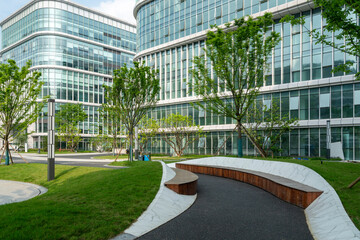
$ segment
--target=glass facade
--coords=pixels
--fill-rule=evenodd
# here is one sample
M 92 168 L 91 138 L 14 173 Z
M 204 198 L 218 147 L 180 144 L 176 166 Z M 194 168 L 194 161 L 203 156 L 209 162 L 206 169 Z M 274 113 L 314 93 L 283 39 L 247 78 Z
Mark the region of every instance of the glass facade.
M 297 90 L 289 91 L 285 91 L 280 94 L 276 92 L 262 95 L 257 98 L 257 100 L 266 106 L 268 102 L 278 101 L 282 104 L 279 104 L 281 117 L 289 116 L 296 119 L 301 120 L 343 119 L 356 117 L 360 117 L 360 102 L 351 97 L 354 93 L 359 95 L 360 83 L 356 83 L 354 84 L 338 85 L 329 87 L 325 87 Z M 205 112 L 199 113 L 200 110 L 194 109 L 190 103 L 178 104 L 175 103 L 170 105 L 159 106 L 150 113 L 149 117 L 158 120 L 167 116 L 172 113 L 179 113 L 183 115 L 188 115 L 192 117 L 195 124 L 199 124 L 204 126 L 211 125 L 217 125 L 222 124 L 235 123 L 233 120 L 229 122 L 221 120 L 222 116 L 218 116 L 212 113 Z M 346 98 L 341 101 L 341 96 L 350 92 L 350 94 Z M 248 123 L 251 123 L 248 118 Z
M 135 26 L 66 1 L 54 0 L 52 1 L 38 1 L 30 3 L 22 9 L 1 23 L 2 29 L 2 45 L 3 49 L 0 53 L 3 61 L 14 59 L 19 66 L 24 66 L 28 60 L 32 60 L 32 70 L 42 72 L 41 79 L 44 83 L 40 97 L 49 95 L 56 100 L 56 111 L 60 111 L 60 105 L 67 103 L 82 103 L 85 111 L 88 115 L 87 119 L 79 124 L 83 140 L 79 148 L 89 148 L 89 139 L 103 129 L 98 110 L 100 106 L 104 101 L 104 90 L 103 86 L 112 84 L 112 71 L 124 65 L 133 66 L 133 58 L 135 54 L 136 39 Z M 33 142 L 29 147 L 38 147 L 42 135 L 47 132 L 47 107 L 45 107 L 34 127 Z M 66 148 L 63 142 L 60 148 Z
M 303 27 L 295 26 L 292 27 L 289 23 L 280 23 L 278 20 L 273 26 L 273 30 L 281 34 L 282 40 L 272 53 L 274 57 L 270 57 L 269 64 L 270 69 L 267 74 L 267 81 L 263 84 L 266 86 L 271 86 L 313 80 L 342 76 L 345 74 L 341 72 L 332 73 L 332 69 L 340 64 L 350 61 L 355 62 L 356 58 L 347 56 L 330 47 L 321 44 L 317 44 L 309 37 L 308 32 L 304 29 L 317 29 L 322 30 L 321 9 L 313 9 L 313 10 L 300 13 L 297 16 L 304 16 L 306 22 Z M 198 41 L 192 43 L 165 50 L 160 48 L 158 52 L 140 57 L 138 60 L 144 61 L 158 69 L 160 73 L 161 86 L 163 90 L 160 96 L 161 100 L 171 99 L 192 96 L 191 85 L 188 88 L 184 82 L 190 81 L 187 70 L 191 68 L 193 56 L 197 56 L 201 54 L 201 50 L 204 46 L 204 41 Z M 358 71 L 358 64 L 355 64 L 347 75 L 352 75 Z M 331 36 L 332 39 L 337 41 L 335 37 Z M 312 24 L 311 19 L 317 23 Z M 138 38 L 142 35 L 139 33 Z
M 3 60 L 14 59 L 17 63 L 19 65 L 23 66 L 28 60 L 32 61 L 33 66 L 48 65 L 54 65 L 61 66 L 99 73 L 103 74 L 112 75 L 113 71 L 125 63 L 132 66 L 133 54 L 98 46 L 83 42 L 80 40 L 74 40 L 66 37 L 54 36 L 40 36 L 32 39 L 16 47 L 15 47 L 3 54 Z
M 241 17 L 257 13 L 277 6 L 294 0 L 269 0 L 265 1 L 257 0 L 179 0 L 172 1 L 162 0 L 156 0 L 148 3 L 140 8 L 137 13 L 137 27 L 138 31 L 137 40 L 137 48 L 138 52 L 165 43 L 205 30 L 209 29 L 212 24 L 220 25 Z
M 333 136 L 338 136 L 331 141 L 341 141 L 343 144 L 345 159 L 359 159 L 358 151 L 360 114 L 360 84 L 355 81 L 354 73 L 359 71 L 358 59 L 338 51 L 326 45 L 318 44 L 309 36 L 308 31 L 315 29 L 323 32 L 323 27 L 326 23 L 322 18 L 321 9 L 306 9 L 302 12 L 295 5 L 291 11 L 296 11 L 295 17 L 304 16 L 305 24 L 301 26 L 292 26 L 288 23 L 281 23 L 277 18 L 271 29 L 281 34 L 282 40 L 274 49 L 268 63 L 270 68 L 267 74 L 262 94 L 257 100 L 265 103 L 274 100 L 279 102 L 281 115 L 299 119 L 299 126 L 290 133 L 282 136 L 280 144 L 282 151 L 278 154 L 297 156 L 326 156 L 326 120 L 330 119 L 332 123 Z M 137 47 L 138 53 L 135 60 L 143 61 L 148 65 L 158 69 L 161 87 L 159 106 L 150 114 L 154 119 L 159 119 L 176 112 L 192 116 L 195 123 L 202 125 L 207 133 L 206 139 L 194 144 L 187 153 L 217 153 L 217 143 L 226 138 L 226 149 L 222 154 L 236 154 L 236 133 L 231 132 L 234 127 L 234 122 L 230 119 L 194 109 L 188 102 L 194 101 L 189 71 L 192 67 L 192 57 L 201 55 L 206 42 L 197 39 L 205 39 L 206 30 L 213 24 L 219 25 L 240 17 L 257 13 L 277 6 L 286 8 L 285 3 L 290 1 L 280 0 L 258 1 L 204 0 L 200 1 L 190 0 L 179 0 L 172 4 L 163 0 L 155 0 L 146 3 L 137 8 Z M 338 72 L 332 73 L 333 68 L 348 61 L 355 62 L 349 73 Z M 150 146 L 154 152 L 169 152 L 169 147 L 163 142 L 159 141 L 156 146 Z M 256 154 L 253 146 L 244 138 L 245 143 L 243 148 L 245 154 Z M 335 38 L 335 33 L 328 33 L 327 40 L 344 41 Z M 230 124 L 227 130 L 217 131 L 216 127 L 226 129 L 225 124 Z

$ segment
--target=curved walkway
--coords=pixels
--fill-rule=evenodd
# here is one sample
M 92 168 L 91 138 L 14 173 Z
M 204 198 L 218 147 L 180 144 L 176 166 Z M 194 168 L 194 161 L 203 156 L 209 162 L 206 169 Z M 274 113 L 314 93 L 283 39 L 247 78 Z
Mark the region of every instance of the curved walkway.
M 29 183 L 13 181 L 4 180 L 0 180 L 0 205 L 2 205 L 17 202 L 22 202 L 47 192 L 47 189 L 41 186 Z
M 291 239 L 298 240 L 313 239 L 307 225 L 303 209 L 285 202 L 275 197 L 269 193 L 256 187 L 243 183 L 234 180 L 199 174 L 198 187 L 198 195 L 197 200 L 187 211 L 165 224 L 139 238 L 144 240 L 147 239 Z
M 360 240 L 360 232 L 355 226 L 346 212 L 336 192 L 330 184 L 316 172 L 304 166 L 292 163 L 271 161 L 258 160 L 242 158 L 220 157 L 212 157 L 186 161 L 182 162 L 184 164 L 207 165 L 212 165 L 224 167 L 231 167 L 257 171 L 282 177 L 307 185 L 322 191 L 324 192 L 304 210 L 310 230 L 315 239 L 324 240 L 336 240 L 340 239 L 345 240 Z
M 178 194 L 171 190 L 166 187 L 164 183 L 168 181 L 173 178 L 176 174 L 172 169 L 165 164 L 166 163 L 161 162 L 163 170 L 163 174 L 159 190 L 154 199 L 145 212 L 127 229 L 122 233 L 114 238 L 113 240 L 131 240 L 136 238 L 158 227 L 176 217 L 182 213 L 192 205 L 196 199 L 196 195 L 182 195 Z

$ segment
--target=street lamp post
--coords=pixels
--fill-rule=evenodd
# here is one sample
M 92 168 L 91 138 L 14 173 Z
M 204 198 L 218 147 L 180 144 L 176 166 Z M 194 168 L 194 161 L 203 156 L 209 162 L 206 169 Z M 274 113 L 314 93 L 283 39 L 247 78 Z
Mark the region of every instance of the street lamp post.
M 54 132 L 55 126 L 55 100 L 53 99 L 48 99 L 48 181 L 54 180 L 55 176 L 55 130 Z

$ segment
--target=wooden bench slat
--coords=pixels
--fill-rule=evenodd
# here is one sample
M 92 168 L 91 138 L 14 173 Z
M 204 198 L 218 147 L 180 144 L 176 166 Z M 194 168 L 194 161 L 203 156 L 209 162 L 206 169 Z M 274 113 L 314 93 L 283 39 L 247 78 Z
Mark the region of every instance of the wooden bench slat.
M 166 185 L 165 186 L 179 194 L 186 195 L 192 195 L 196 194 L 197 190 L 197 184 L 198 176 L 190 171 L 185 170 L 176 168 L 172 168 L 175 172 L 176 173 L 175 177 L 168 181 L 164 183 Z
M 209 165 L 196 165 L 188 164 L 176 163 L 176 167 L 187 170 L 192 172 L 205 174 L 229 178 L 237 180 L 254 185 L 267 191 L 279 198 L 283 200 L 301 207 L 305 208 L 311 204 L 317 197 L 321 195 L 322 191 L 319 190 L 307 185 L 283 177 L 261 172 L 250 170 L 238 168 L 230 167 L 224 167 Z

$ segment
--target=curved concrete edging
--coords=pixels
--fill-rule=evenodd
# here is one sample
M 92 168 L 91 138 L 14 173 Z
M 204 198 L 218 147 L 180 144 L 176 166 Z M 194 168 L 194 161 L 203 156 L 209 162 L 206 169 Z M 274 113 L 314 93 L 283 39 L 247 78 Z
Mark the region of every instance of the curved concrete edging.
M 46 188 L 35 184 L 23 182 L 14 181 L 6 180 L 0 180 L 0 205 L 8 204 L 12 203 L 25 201 L 45 193 L 48 191 Z
M 154 199 L 151 203 L 147 209 L 129 228 L 124 231 L 125 232 L 112 239 L 117 240 L 134 239 L 154 229 L 176 217 L 186 210 L 195 202 L 197 195 L 182 195 L 178 194 L 164 186 L 164 183 L 170 180 L 176 175 L 174 171 L 163 162 L 161 161 L 163 172 L 162 178 L 159 189 Z
M 320 240 L 334 240 L 338 239 L 347 240 L 351 240 L 360 239 L 360 232 L 355 226 L 347 214 L 336 192 L 329 183 L 316 172 L 304 166 L 296 164 L 290 163 L 271 161 L 222 157 L 212 157 L 180 162 L 183 164 L 210 165 L 241 168 L 245 169 L 258 171 L 288 178 L 323 191 L 323 193 L 310 205 L 305 209 L 305 213 L 310 230 L 314 238 Z

